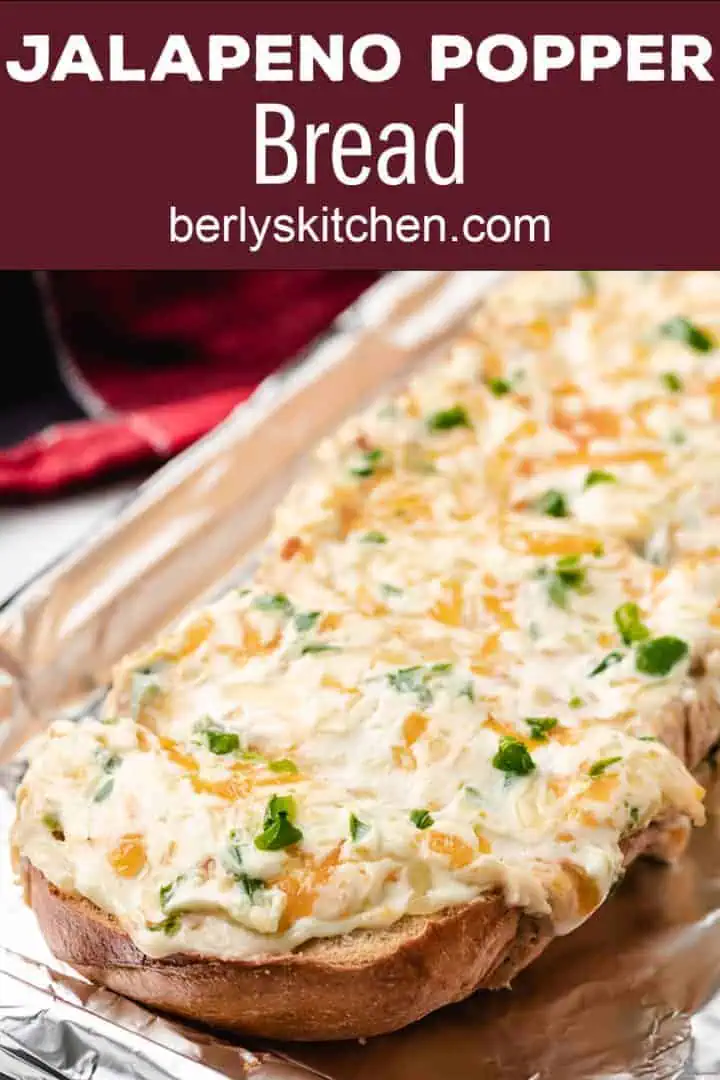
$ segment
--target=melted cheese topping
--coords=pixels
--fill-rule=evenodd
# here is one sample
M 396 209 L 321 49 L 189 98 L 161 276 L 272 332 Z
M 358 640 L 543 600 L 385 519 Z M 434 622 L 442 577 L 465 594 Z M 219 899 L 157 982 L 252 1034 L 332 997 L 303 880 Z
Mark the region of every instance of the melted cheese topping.
M 475 319 L 471 333 L 456 345 L 448 361 L 416 377 L 407 392 L 352 419 L 319 449 L 317 470 L 311 480 L 299 486 L 278 513 L 278 536 L 339 536 L 370 521 L 401 521 L 419 531 L 429 522 L 463 521 L 486 508 L 489 494 L 497 510 L 526 510 L 550 490 L 563 494 L 568 512 L 579 521 L 624 538 L 666 559 L 705 549 L 720 512 L 720 350 L 714 347 L 720 332 L 720 272 L 625 273 L 593 272 L 591 293 L 575 271 L 519 275 L 493 294 Z M 441 431 L 432 424 L 442 412 L 461 406 L 466 421 Z M 368 448 L 383 451 L 370 477 L 356 477 Z M 605 482 L 587 481 L 602 470 Z
M 492 297 L 448 362 L 418 376 L 405 392 L 355 418 L 319 448 L 315 467 L 280 506 L 267 557 L 250 590 L 234 591 L 119 667 L 104 723 L 55 724 L 37 746 L 19 796 L 15 843 L 58 887 L 84 895 L 114 916 L 143 951 L 154 956 L 180 951 L 253 958 L 289 950 L 309 939 L 391 924 L 406 914 L 429 914 L 500 889 L 509 903 L 552 916 L 559 933 L 573 928 L 601 903 L 623 868 L 622 841 L 655 820 L 678 814 L 701 821 L 700 789 L 679 761 L 656 740 L 670 709 L 690 706 L 715 688 L 720 560 L 712 541 L 720 444 L 716 404 L 720 357 L 713 344 L 720 317 L 720 274 L 596 275 L 591 282 L 564 273 L 526 275 Z
M 713 622 L 720 592 L 720 566 L 659 568 L 638 557 L 627 545 L 578 528 L 572 523 L 507 517 L 500 528 L 478 523 L 418 535 L 395 528 L 384 534 L 384 543 L 373 543 L 356 534 L 341 542 L 324 541 L 310 563 L 293 560 L 266 565 L 260 573 L 269 590 L 289 593 L 307 609 L 321 609 L 340 598 L 351 609 L 396 625 L 404 638 L 427 642 L 417 653 L 434 659 L 460 658 L 474 678 L 474 694 L 516 724 L 517 718 L 548 713 L 570 728 L 605 721 L 639 734 L 656 733 L 659 715 L 673 701 L 683 700 L 689 707 L 709 683 L 689 674 L 693 656 L 716 657 L 720 646 L 720 625 Z M 633 605 L 649 639 L 676 636 L 688 645 L 687 653 L 660 679 L 638 671 L 637 651 L 624 642 L 615 614 Z

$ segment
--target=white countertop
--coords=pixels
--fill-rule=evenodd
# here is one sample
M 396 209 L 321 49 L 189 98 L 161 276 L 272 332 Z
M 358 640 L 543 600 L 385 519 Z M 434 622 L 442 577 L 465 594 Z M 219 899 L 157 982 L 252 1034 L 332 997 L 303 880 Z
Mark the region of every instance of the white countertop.
M 99 490 L 78 493 L 34 504 L 11 507 L 0 507 L 0 604 L 50 564 L 70 550 L 76 543 L 121 506 L 130 493 L 138 486 L 138 480 L 125 480 L 109 485 Z

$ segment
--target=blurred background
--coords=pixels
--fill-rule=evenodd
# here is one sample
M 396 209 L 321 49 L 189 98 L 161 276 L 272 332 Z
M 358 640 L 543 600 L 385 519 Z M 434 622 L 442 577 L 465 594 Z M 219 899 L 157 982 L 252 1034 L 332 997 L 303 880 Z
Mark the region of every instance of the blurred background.
M 79 418 L 83 412 L 70 397 L 63 385 L 54 361 L 52 346 L 46 328 L 39 295 L 32 274 L 4 272 L 0 274 L 0 306 L 5 330 L 6 354 L 2 366 L 4 376 L 0 392 L 0 447 L 10 446 L 41 427 L 59 420 Z
M 0 603 L 115 508 L 150 472 L 218 424 L 270 374 L 325 334 L 336 317 L 378 278 L 374 271 L 166 272 L 128 271 L 0 273 L 0 311 L 3 317 L 5 348 L 0 385 Z

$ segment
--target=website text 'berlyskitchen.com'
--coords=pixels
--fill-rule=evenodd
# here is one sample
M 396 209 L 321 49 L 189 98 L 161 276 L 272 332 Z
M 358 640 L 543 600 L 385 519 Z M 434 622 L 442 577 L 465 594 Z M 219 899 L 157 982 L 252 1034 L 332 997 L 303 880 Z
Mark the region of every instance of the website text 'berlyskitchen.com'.
M 221 214 L 205 213 L 192 215 L 171 204 L 169 211 L 169 238 L 171 243 L 180 245 L 194 242 L 206 245 L 220 244 L 241 246 L 253 254 L 274 244 L 310 244 L 333 245 L 356 244 L 437 244 L 462 242 L 473 244 L 548 244 L 551 237 L 551 217 L 547 214 L 472 213 L 460 218 L 454 224 L 445 214 L 388 214 L 371 204 L 364 212 L 347 213 L 339 207 L 322 206 L 317 212 L 300 205 L 292 211 L 278 214 L 255 214 L 244 205 L 234 213 Z

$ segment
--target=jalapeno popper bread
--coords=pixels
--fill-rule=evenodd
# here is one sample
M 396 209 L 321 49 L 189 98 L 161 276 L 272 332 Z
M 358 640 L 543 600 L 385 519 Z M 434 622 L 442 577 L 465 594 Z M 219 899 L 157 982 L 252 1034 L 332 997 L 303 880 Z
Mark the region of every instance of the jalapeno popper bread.
M 398 1027 L 482 985 L 503 984 L 551 939 L 577 925 L 600 904 L 638 848 L 672 856 L 684 846 L 689 821 L 701 820 L 700 789 L 677 758 L 661 744 L 602 723 L 571 726 L 551 716 L 508 714 L 452 638 L 428 633 L 422 621 L 396 622 L 335 611 L 306 612 L 289 597 L 236 594 L 192 620 L 119 676 L 112 715 L 105 723 L 57 724 L 36 753 L 20 794 L 15 838 L 25 863 L 30 898 L 54 952 L 93 978 L 158 1007 L 257 1034 L 309 1038 L 372 1034 Z
M 315 469 L 280 507 L 276 532 L 279 537 L 337 537 L 369 521 L 391 521 L 415 532 L 429 522 L 443 527 L 487 510 L 489 500 L 497 510 L 537 511 L 555 518 L 568 517 L 630 542 L 653 561 L 668 562 L 685 555 L 718 557 L 717 520 L 720 509 L 720 363 L 720 273 L 698 272 L 646 273 L 549 272 L 514 276 L 482 306 L 470 332 L 453 347 L 449 360 L 417 376 L 404 394 L 380 402 L 351 420 L 318 450 Z
M 538 575 L 547 575 L 549 607 L 582 609 L 609 642 L 618 641 L 607 583 L 587 593 L 587 571 L 600 565 L 587 556 L 620 540 L 627 565 L 637 555 L 631 575 L 624 571 L 625 599 L 642 623 L 648 578 L 663 601 L 665 634 L 672 636 L 673 609 L 690 622 L 692 680 L 672 702 L 673 724 L 665 724 L 666 708 L 657 716 L 657 730 L 695 766 L 720 736 L 717 634 L 720 623 L 720 350 L 714 346 L 720 329 L 720 273 L 600 273 L 584 271 L 515 276 L 483 306 L 470 333 L 454 347 L 447 362 L 419 375 L 404 393 L 374 405 L 321 445 L 309 478 L 297 485 L 280 507 L 262 580 L 270 587 L 293 583 L 308 599 L 322 587 L 354 593 L 354 604 L 405 610 L 418 603 L 433 618 L 467 625 L 482 598 L 478 591 L 488 534 L 507 577 L 525 573 L 533 556 Z M 487 574 L 484 603 L 502 604 L 502 589 Z M 467 587 L 467 562 L 476 555 L 473 586 Z M 542 633 L 537 648 L 553 649 L 552 634 Z M 585 563 L 575 575 L 571 563 Z
M 266 558 L 249 589 L 234 590 L 119 666 L 102 722 L 55 723 L 36 746 L 19 796 L 14 844 L 29 898 L 53 951 L 89 977 L 158 1008 L 252 1034 L 293 1038 L 339 1038 L 390 1031 L 481 988 L 504 985 L 558 934 L 570 931 L 594 912 L 638 853 L 673 859 L 684 847 L 690 824 L 702 822 L 701 790 L 688 771 L 716 742 L 720 567 L 710 535 L 714 512 L 707 464 L 678 491 L 676 476 L 690 477 L 699 449 L 658 434 L 654 404 L 632 411 L 627 395 L 649 403 L 654 370 L 675 422 L 694 415 L 693 438 L 712 454 L 713 411 L 714 318 L 720 321 L 720 284 L 714 275 L 592 277 L 587 273 L 522 278 L 489 301 L 475 331 L 445 364 L 417 377 L 406 392 L 353 420 L 321 447 L 314 467 L 280 507 Z M 585 495 L 609 492 L 606 519 Z M 619 404 L 605 384 L 604 376 L 624 387 Z M 657 330 L 673 318 L 684 320 L 682 332 Z M 676 404 L 687 386 L 699 405 Z

